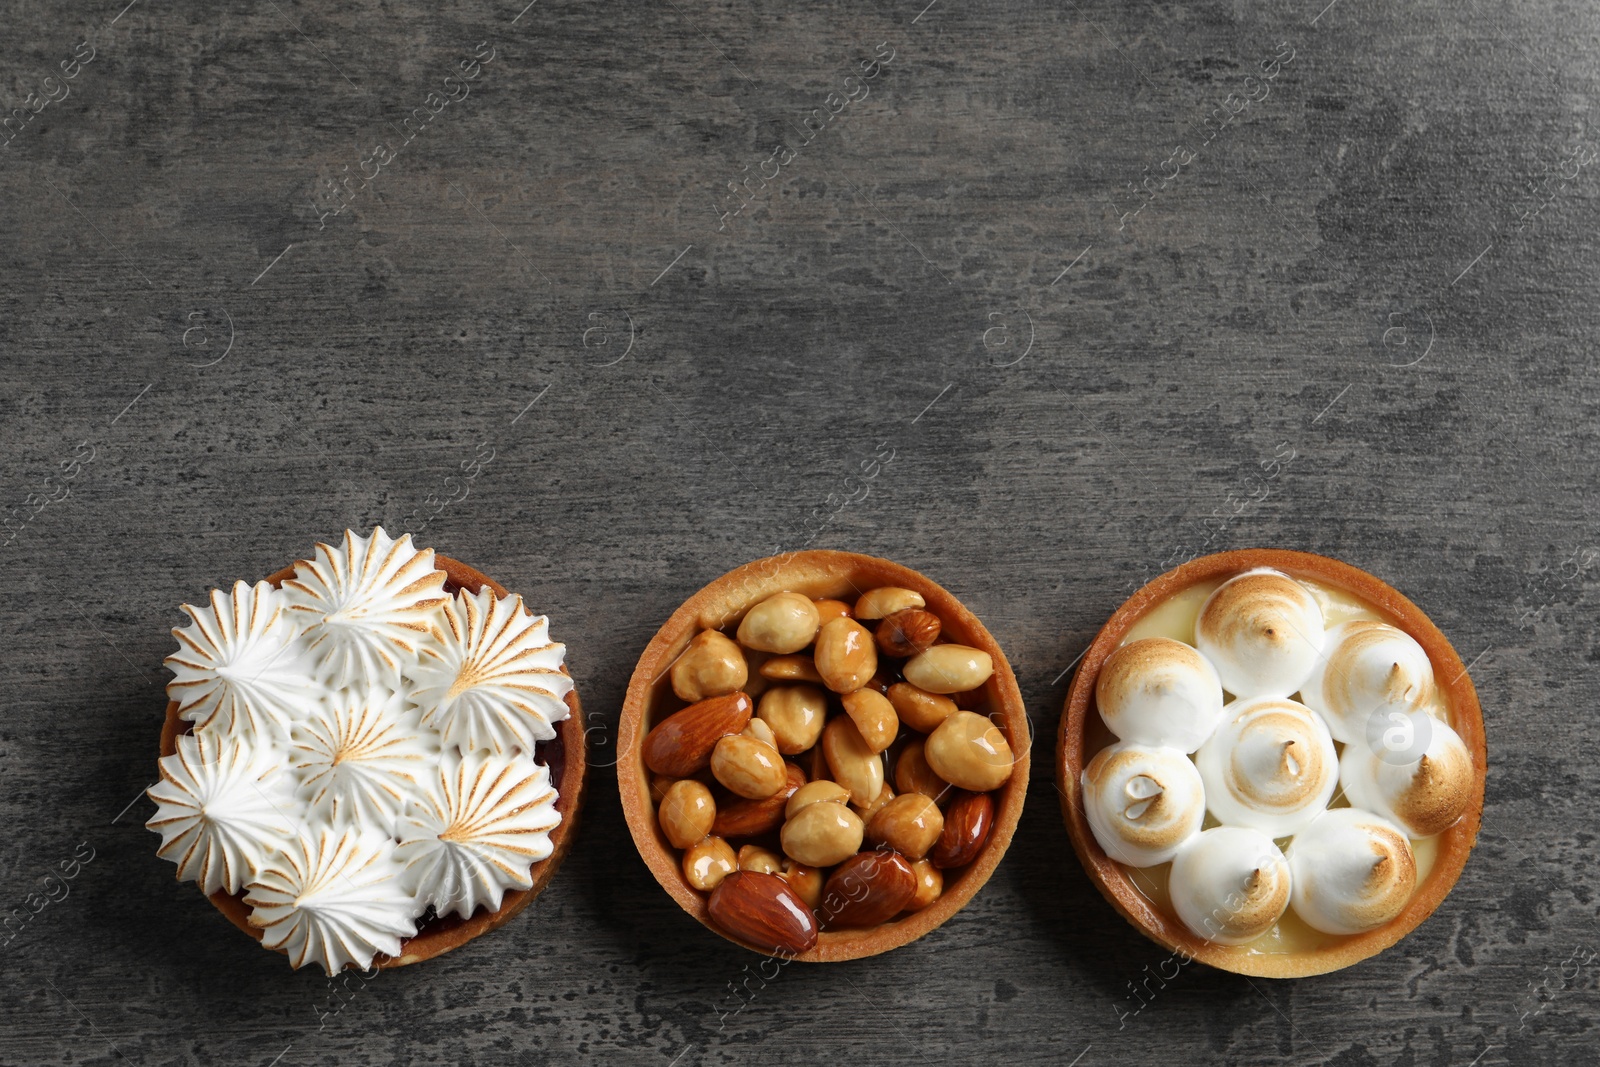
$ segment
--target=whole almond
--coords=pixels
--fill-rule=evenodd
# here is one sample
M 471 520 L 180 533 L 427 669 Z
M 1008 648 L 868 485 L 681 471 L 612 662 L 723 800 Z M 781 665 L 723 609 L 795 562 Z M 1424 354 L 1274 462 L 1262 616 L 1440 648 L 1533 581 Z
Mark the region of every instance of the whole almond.
M 841 694 L 855 691 L 866 685 L 877 669 L 877 654 L 872 634 L 852 618 L 836 618 L 823 625 L 816 639 L 814 654 L 816 669 L 829 689 Z
M 769 952 L 797 954 L 807 951 L 816 944 L 818 933 L 817 922 L 810 908 L 781 876 L 753 871 L 739 871 L 724 878 L 711 895 L 708 904 L 709 917 L 720 928 L 732 936 Z
M 756 837 L 776 829 L 782 824 L 785 816 L 785 808 L 790 798 L 807 781 L 804 772 L 792 764 L 787 764 L 787 782 L 774 795 L 760 799 L 736 799 L 718 807 L 711 832 L 726 839 L 739 839 Z
M 916 892 L 917 880 L 909 861 L 891 851 L 868 851 L 859 853 L 840 864 L 825 882 L 822 909 L 825 924 L 831 926 L 876 926 L 894 917 L 908 906 Z
M 933 847 L 928 857 L 934 866 L 941 869 L 963 867 L 975 860 L 986 842 L 994 822 L 994 802 L 991 794 L 959 791 L 944 814 L 944 828 L 938 841 Z
M 724 736 L 741 733 L 748 724 L 752 711 L 752 701 L 744 692 L 735 692 L 699 701 L 672 714 L 657 724 L 646 737 L 642 746 L 642 756 L 647 767 L 654 772 L 676 778 L 689 777 L 708 767 L 717 742 Z
M 880 623 L 875 634 L 875 640 L 880 650 L 887 656 L 898 658 L 907 658 L 915 656 L 933 646 L 942 629 L 941 619 L 930 612 L 917 608 L 909 608 L 888 614 Z

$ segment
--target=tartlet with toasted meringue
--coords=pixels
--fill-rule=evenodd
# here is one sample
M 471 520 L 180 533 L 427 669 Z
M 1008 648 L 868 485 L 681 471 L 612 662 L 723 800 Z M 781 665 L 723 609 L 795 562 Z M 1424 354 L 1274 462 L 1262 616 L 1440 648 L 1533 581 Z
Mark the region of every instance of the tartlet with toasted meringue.
M 1112 615 L 1081 660 L 1061 721 L 1057 773 L 1069 835 L 1091 878 L 1117 911 L 1149 938 L 1185 956 L 1233 972 L 1279 978 L 1318 974 L 1351 965 L 1397 942 L 1433 912 L 1455 883 L 1476 840 L 1487 764 L 1482 716 L 1474 687 L 1453 647 L 1420 609 L 1382 581 L 1345 563 L 1308 553 L 1261 549 L 1222 553 L 1194 560 L 1149 582 Z
M 179 881 L 194 881 L 229 920 L 300 967 L 315 963 L 327 971 L 405 966 L 438 955 L 502 924 L 532 900 L 554 874 L 572 839 L 585 772 L 580 707 L 561 645 L 550 640 L 547 620 L 528 611 L 520 597 L 468 566 L 387 535 L 380 526 L 365 538 L 348 531 L 339 545 L 318 544 L 315 555 L 256 583 L 213 591 L 203 607 L 184 605 L 191 624 L 173 631 L 180 649 L 165 661 L 174 674 L 161 742 L 160 781 L 147 791 L 158 809 L 147 825 L 163 837 L 157 853 L 175 863 Z

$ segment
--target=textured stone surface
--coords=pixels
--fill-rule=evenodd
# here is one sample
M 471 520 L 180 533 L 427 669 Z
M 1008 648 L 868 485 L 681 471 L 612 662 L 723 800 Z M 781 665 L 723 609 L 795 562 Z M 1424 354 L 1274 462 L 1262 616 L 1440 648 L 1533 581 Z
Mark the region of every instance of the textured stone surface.
M 307 4 L 16 0 L 0 37 L 0 112 L 65 87 L 0 153 L 0 484 L 15 529 L 1 583 L 0 888 L 13 908 L 81 844 L 93 861 L 4 948 L 0 1064 L 213 1064 L 1015 1062 L 1382 1065 L 1565 1064 L 1593 1060 L 1600 1014 L 1596 865 L 1596 368 L 1595 12 L 1580 5 L 1109 3 L 706 3 Z M 737 562 L 803 544 L 871 551 L 917 566 L 967 599 L 1010 651 L 1041 738 L 1052 738 L 1070 664 L 1117 602 L 1171 558 L 1256 543 L 1325 551 L 1372 570 L 1421 603 L 1471 662 L 1490 722 L 1491 768 L 1483 835 L 1459 887 L 1430 922 L 1384 955 L 1332 977 L 1275 983 L 1189 969 L 1132 993 L 1165 959 L 1103 904 L 1072 858 L 1048 774 L 1039 773 L 1011 855 L 972 906 L 925 940 L 880 959 L 775 975 L 684 917 L 634 857 L 606 763 L 632 659 L 680 599 Z M 425 966 L 384 974 L 329 1015 L 329 984 L 249 944 L 155 856 L 147 803 L 176 605 L 223 581 L 264 575 L 341 530 L 381 522 L 485 569 L 550 613 L 594 717 L 592 794 L 575 852 L 547 894 L 506 930 Z M 494 58 L 406 144 L 404 122 L 474 49 Z M 379 141 L 396 154 L 341 210 L 322 182 L 360 173 Z M 859 465 L 880 449 L 894 458 L 868 483 Z

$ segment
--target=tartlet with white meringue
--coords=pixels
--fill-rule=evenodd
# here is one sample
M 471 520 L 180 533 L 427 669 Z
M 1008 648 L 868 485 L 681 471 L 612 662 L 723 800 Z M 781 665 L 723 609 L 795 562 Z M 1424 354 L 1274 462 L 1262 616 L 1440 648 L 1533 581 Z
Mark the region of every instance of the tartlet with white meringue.
M 1069 834 L 1092 879 L 1115 908 L 1147 936 L 1185 956 L 1240 974 L 1301 977 L 1346 967 L 1395 943 L 1433 912 L 1461 874 L 1481 819 L 1486 758 L 1481 708 L 1459 656 L 1423 612 L 1376 577 L 1327 557 L 1280 550 L 1244 550 L 1200 558 L 1152 581 L 1115 612 L 1082 658 L 1061 722 L 1057 772 Z
M 191 624 L 177 630 L 158 784 L 147 790 L 158 809 L 147 825 L 163 837 L 157 853 L 175 863 L 179 881 L 193 881 L 232 922 L 300 967 L 316 963 L 327 971 L 402 966 L 435 956 L 504 923 L 543 889 L 571 842 L 585 771 L 581 712 L 561 644 L 550 641 L 547 622 L 493 579 L 378 528 L 365 538 L 353 533 L 261 582 L 212 591 L 205 607 L 183 606 Z

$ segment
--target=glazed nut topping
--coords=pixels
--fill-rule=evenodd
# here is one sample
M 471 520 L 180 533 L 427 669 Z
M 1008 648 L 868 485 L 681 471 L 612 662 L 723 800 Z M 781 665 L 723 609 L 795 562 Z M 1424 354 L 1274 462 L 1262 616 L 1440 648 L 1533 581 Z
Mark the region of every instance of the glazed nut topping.
M 820 737 L 828 713 L 828 696 L 824 690 L 814 684 L 776 686 L 762 695 L 757 715 L 773 732 L 777 749 L 785 755 L 795 755 L 811 749 Z
M 782 848 L 787 855 L 798 862 L 815 867 L 830 867 L 857 853 L 862 845 L 864 826 L 859 816 L 845 805 L 825 802 L 807 805 L 785 822 L 781 834 Z
M 711 769 L 718 782 L 739 796 L 751 799 L 763 799 L 776 793 L 782 788 L 787 777 L 785 764 L 776 748 L 764 742 L 741 734 L 724 737 L 717 742 L 711 760 Z
M 875 638 L 880 650 L 884 655 L 897 658 L 907 658 L 915 656 L 932 647 L 938 638 L 942 629 L 942 623 L 935 614 L 916 608 L 909 608 L 892 613 L 885 617 L 876 629 Z
M 946 641 L 944 622 L 915 590 L 882 586 L 864 591 L 853 603 L 782 590 L 754 603 L 731 632 L 706 630 L 697 635 L 670 669 L 671 689 L 688 706 L 658 716 L 641 749 L 663 838 L 681 853 L 682 876 L 691 888 L 708 894 L 709 920 L 731 937 L 768 952 L 804 953 L 827 929 L 877 926 L 930 906 L 941 897 L 947 880 L 975 861 L 991 839 L 998 790 L 1010 779 L 1015 759 L 1003 733 L 988 718 L 993 659 L 981 649 Z
M 883 695 L 874 690 L 865 688 L 842 696 L 841 704 L 869 748 L 875 753 L 884 751 L 895 741 L 899 731 L 899 719 L 891 702 Z
M 738 643 L 753 650 L 778 654 L 793 654 L 810 645 L 817 635 L 820 624 L 820 617 L 815 602 L 797 593 L 782 592 L 763 600 L 749 611 L 739 625 L 737 633 Z
M 893 587 L 881 587 L 869 591 L 861 595 L 856 602 L 854 614 L 858 620 L 876 620 L 884 618 L 898 611 L 925 607 L 925 601 L 921 594 L 911 590 Z
M 709 788 L 692 778 L 674 782 L 662 798 L 658 811 L 658 820 L 664 834 L 673 846 L 680 849 L 686 849 L 697 843 L 711 833 L 717 814 L 713 796 Z
M 684 851 L 682 864 L 685 880 L 695 889 L 705 891 L 715 889 L 727 875 L 738 869 L 737 857 L 730 845 L 722 837 L 708 836 Z
M 925 755 L 932 770 L 945 780 L 963 789 L 984 791 L 996 788 L 1010 777 L 1014 761 L 1010 746 L 998 728 L 987 717 L 968 711 L 957 711 L 930 734 L 925 746 Z
M 911 860 L 921 860 L 941 836 L 944 826 L 943 814 L 931 798 L 918 793 L 906 793 L 894 798 L 877 811 L 868 823 L 867 839 L 875 844 L 886 845 Z
M 872 634 L 854 619 L 838 618 L 824 624 L 817 635 L 815 651 L 816 668 L 829 689 L 836 693 L 848 693 L 864 687 L 871 679 L 877 668 L 877 652 Z
M 958 693 L 975 689 L 989 679 L 993 672 L 992 660 L 989 654 L 979 649 L 957 644 L 935 645 L 906 662 L 904 673 L 906 680 L 930 693 L 943 694 Z
M 710 697 L 732 693 L 743 689 L 748 679 L 748 667 L 743 653 L 735 642 L 717 631 L 707 630 L 696 636 L 671 668 L 672 689 L 681 699 L 691 703 Z

